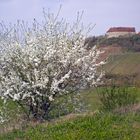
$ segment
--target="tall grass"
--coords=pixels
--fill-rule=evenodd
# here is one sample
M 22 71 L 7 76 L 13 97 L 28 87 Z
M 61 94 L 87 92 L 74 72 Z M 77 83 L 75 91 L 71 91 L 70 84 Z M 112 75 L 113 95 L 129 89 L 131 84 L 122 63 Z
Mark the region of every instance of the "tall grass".
M 88 116 L 75 118 L 75 119 L 71 118 L 71 120 L 56 123 L 50 124 L 42 124 L 38 125 L 35 127 L 30 127 L 24 131 L 16 130 L 11 133 L 6 134 L 0 136 L 0 139 L 3 140 L 28 139 L 31 140 L 139 140 L 140 138 L 140 117 L 136 115 L 131 114 L 127 116 L 121 115 L 115 115 L 108 113 L 109 114 L 104 114 L 100 113 L 102 114 L 96 114 L 92 116 Z
M 136 88 L 132 87 L 126 87 L 128 86 L 120 87 L 113 86 L 111 87 L 106 87 L 98 89 L 98 94 L 100 98 L 99 98 L 101 102 L 101 108 L 106 111 L 111 111 L 118 108 L 136 104 L 138 101 L 138 92 Z

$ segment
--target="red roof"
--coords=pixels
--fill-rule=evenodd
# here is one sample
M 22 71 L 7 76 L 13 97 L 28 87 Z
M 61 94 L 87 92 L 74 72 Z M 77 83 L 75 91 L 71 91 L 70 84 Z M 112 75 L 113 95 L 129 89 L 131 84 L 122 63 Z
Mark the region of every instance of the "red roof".
M 133 27 L 114 27 L 110 28 L 107 32 L 107 33 L 110 32 L 135 32 L 135 28 Z

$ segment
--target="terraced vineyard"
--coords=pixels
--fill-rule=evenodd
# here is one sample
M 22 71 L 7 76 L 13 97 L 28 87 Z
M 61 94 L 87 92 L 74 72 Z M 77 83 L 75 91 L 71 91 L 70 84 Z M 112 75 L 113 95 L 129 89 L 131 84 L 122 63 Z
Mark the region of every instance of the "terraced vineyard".
M 110 56 L 108 61 L 110 62 L 106 65 L 106 71 L 109 72 L 113 73 L 114 74 L 129 74 L 140 73 L 140 53 L 123 53 L 125 54 L 115 55 Z
M 110 74 L 118 75 L 122 76 L 133 75 L 135 76 L 135 80 L 138 85 L 140 85 L 140 53 L 122 53 L 124 54 L 112 55 L 110 56 L 108 60 L 108 62 L 105 67 L 105 71 Z

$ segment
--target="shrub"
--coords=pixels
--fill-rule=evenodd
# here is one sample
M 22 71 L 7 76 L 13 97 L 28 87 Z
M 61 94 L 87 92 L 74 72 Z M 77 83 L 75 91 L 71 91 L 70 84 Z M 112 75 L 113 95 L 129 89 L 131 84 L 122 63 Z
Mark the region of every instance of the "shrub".
M 20 31 L 24 29 L 25 25 L 23 21 L 23 23 L 17 23 L 17 27 L 13 28 L 7 32 L 7 36 L 0 34 L 0 57 L 0 95 L 3 100 L 12 100 L 24 109 L 26 113 L 29 118 L 34 118 L 39 120 L 43 120 L 47 117 L 50 110 L 52 104 L 56 101 L 58 97 L 78 91 L 82 89 L 87 88 L 87 86 L 95 86 L 100 80 L 103 73 L 97 74 L 97 68 L 101 66 L 103 63 L 97 62 L 98 57 L 101 52 L 95 47 L 91 48 L 89 52 L 84 44 L 85 40 L 84 29 L 80 24 L 81 18 L 79 15 L 76 22 L 71 26 L 62 20 L 57 20 L 57 16 L 55 17 L 52 13 L 47 14 L 44 12 L 45 21 L 42 22 L 42 26 L 34 19 L 33 27 L 28 30 L 28 28 L 20 34 Z M 22 34 L 22 37 L 19 36 Z
M 101 102 L 101 109 L 108 111 L 111 111 L 118 108 L 129 105 L 135 104 L 137 101 L 137 93 L 136 88 L 125 87 L 121 87 L 111 86 L 113 87 L 108 87 L 102 88 L 98 90 L 99 98 Z

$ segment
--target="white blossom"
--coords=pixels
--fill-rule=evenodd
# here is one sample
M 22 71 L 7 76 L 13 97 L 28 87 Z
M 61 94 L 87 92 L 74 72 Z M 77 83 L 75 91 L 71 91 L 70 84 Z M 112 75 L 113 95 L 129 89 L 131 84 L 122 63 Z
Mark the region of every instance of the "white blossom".
M 70 91 L 77 91 L 81 89 L 87 88 L 88 86 L 92 86 L 97 85 L 103 75 L 96 70 L 105 63 L 103 62 L 96 63 L 101 53 L 95 45 L 88 51 L 84 45 L 86 36 L 84 36 L 81 29 L 77 25 L 72 27 L 73 29 L 67 27 L 67 24 L 62 22 L 58 22 L 50 17 L 41 28 L 41 26 L 31 31 L 27 31 L 23 33 L 25 37 L 23 42 L 19 41 L 13 37 L 13 31 L 10 35 L 10 40 L 9 38 L 0 45 L 0 63 L 0 96 L 4 99 L 11 99 L 14 101 L 18 101 L 23 102 L 28 106 L 32 104 L 36 105 L 37 100 L 41 104 L 43 100 L 52 102 L 56 96 L 56 94 L 63 95 L 63 93 L 67 93 Z
M 49 96 L 49 101 L 52 101 L 50 102 L 54 101 L 54 99 L 52 95 Z

